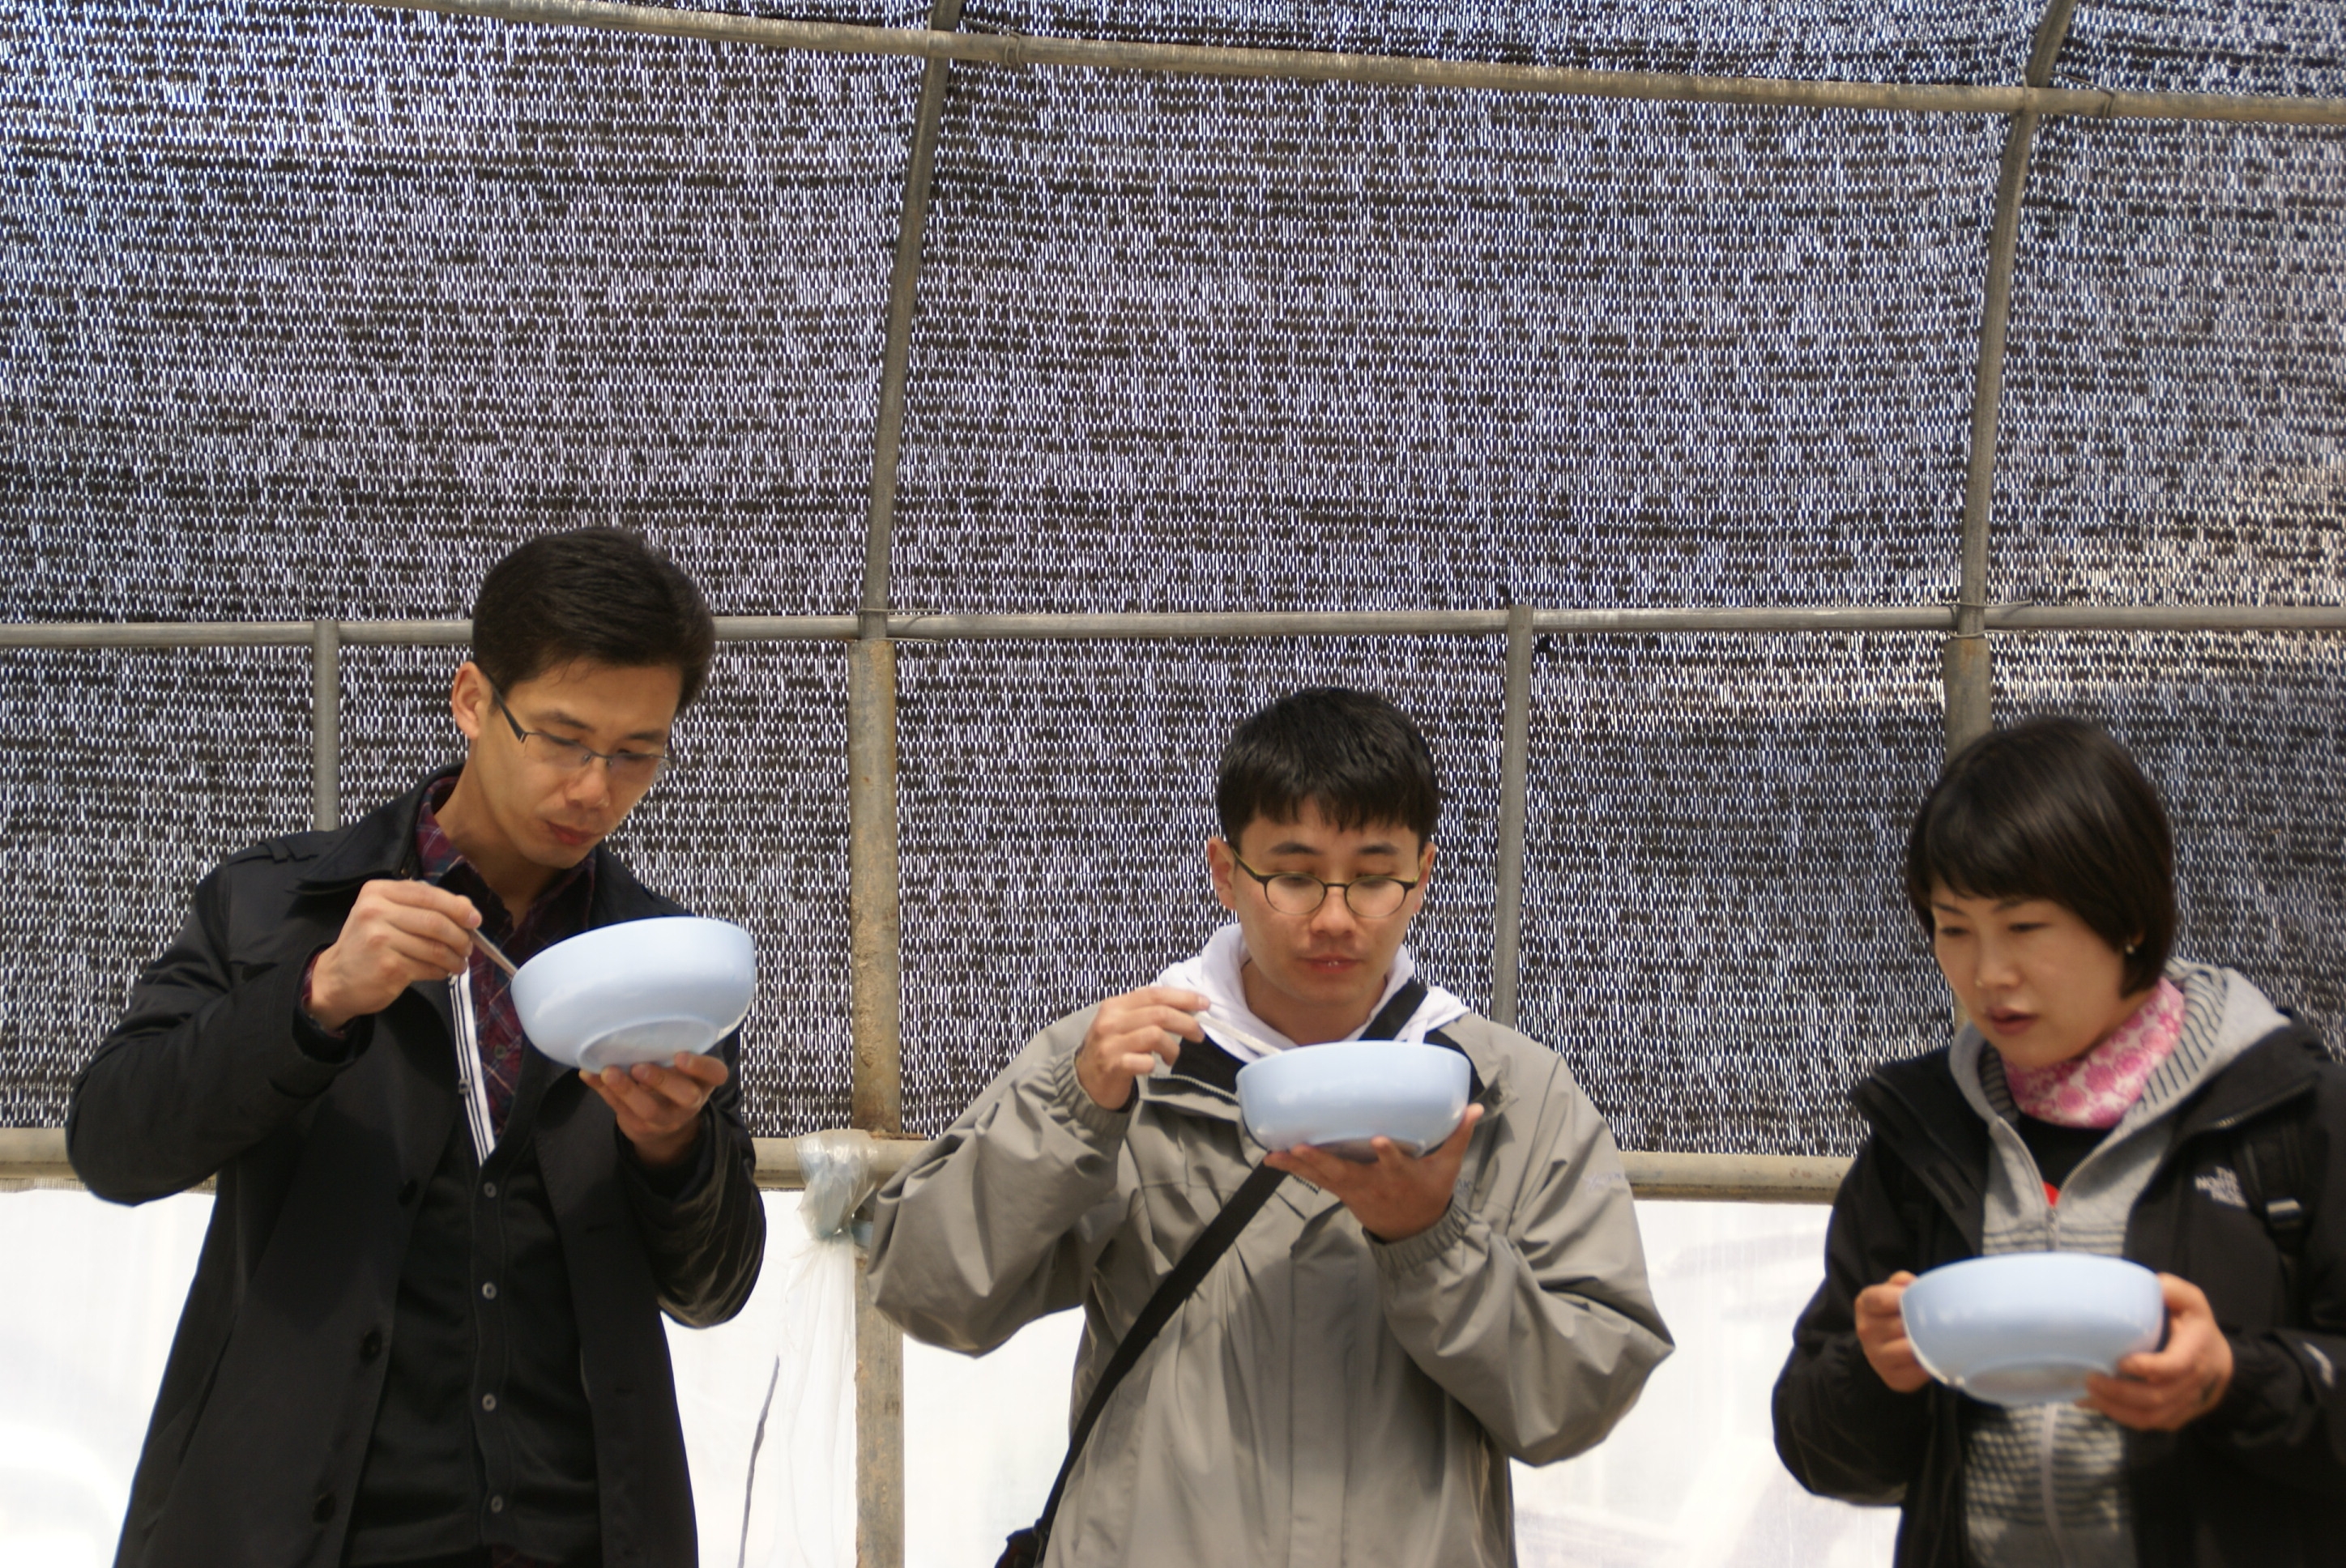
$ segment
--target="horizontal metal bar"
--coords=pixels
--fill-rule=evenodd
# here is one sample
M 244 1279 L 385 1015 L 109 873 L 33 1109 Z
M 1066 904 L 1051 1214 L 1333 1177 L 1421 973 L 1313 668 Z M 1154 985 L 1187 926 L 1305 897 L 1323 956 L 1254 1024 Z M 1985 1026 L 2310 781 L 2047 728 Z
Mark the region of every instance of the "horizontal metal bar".
M 1621 1156 L 1634 1195 L 1639 1199 L 1806 1204 L 1831 1204 L 1851 1163 L 1840 1157 L 1626 1152 Z
M 0 624 L 0 648 L 151 648 L 260 647 L 310 647 L 316 625 L 312 622 L 143 623 L 16 622 Z M 344 642 L 356 641 L 357 623 L 345 623 Z
M 891 638 L 916 641 L 1333 637 L 1382 636 L 1504 636 L 1507 626 L 1504 609 L 1075 614 L 892 614 L 887 624 Z M 1945 634 L 1954 624 L 1949 606 L 1840 606 L 1541 609 L 1534 616 L 1535 631 L 1547 635 L 1767 635 L 1892 631 Z M 2346 632 L 2346 606 L 2048 606 L 2006 605 L 1987 608 L 1984 626 L 1993 631 Z M 311 646 L 314 621 L 186 623 L 0 622 L 0 648 L 148 648 Z M 859 622 L 852 616 L 717 616 L 719 642 L 853 641 Z M 452 621 L 338 622 L 343 646 L 461 646 L 470 639 L 470 622 Z
M 744 643 L 749 642 L 825 640 L 853 640 L 858 635 L 859 618 L 852 615 L 838 616 L 715 616 L 717 639 L 720 642 Z
M 1043 66 L 1133 70 L 1219 77 L 1364 84 L 1595 98 L 2005 116 L 2021 112 L 2101 118 L 2211 120 L 2314 125 L 2346 125 L 2346 100 L 2172 93 L 2149 94 L 2033 87 L 1720 77 L 1321 52 L 969 33 L 799 21 L 611 4 L 604 0 L 360 0 L 366 5 L 512 22 L 576 26 L 813 52 L 934 59 L 1015 67 Z
M 802 1190 L 805 1180 L 795 1139 L 761 1137 L 754 1140 L 757 1155 L 756 1181 L 760 1187 L 771 1190 Z M 844 1130 L 829 1134 L 831 1140 L 860 1139 L 871 1160 L 872 1179 L 880 1185 L 895 1176 L 928 1143 L 919 1137 L 882 1136 L 860 1130 Z
M 66 1156 L 66 1135 L 62 1128 L 0 1128 L 0 1191 L 32 1185 L 78 1185 Z
M 253 647 L 310 647 L 317 623 L 310 621 L 256 621 L 249 622 L 0 622 L 0 648 L 160 648 Z M 718 641 L 732 643 L 852 639 L 857 632 L 855 616 L 715 616 Z M 464 646 L 471 640 L 470 619 L 345 621 L 337 623 L 342 646 Z
M 1539 610 L 1534 616 L 1534 630 L 1538 633 L 1570 635 L 1698 633 L 1776 634 L 1807 632 L 1910 631 L 1942 633 L 1951 626 L 1953 611 L 1944 606 L 1845 606 L 1721 608 L 1637 608 L 1612 610 Z
M 903 640 L 1020 640 L 1293 637 L 1383 636 L 1504 636 L 1508 628 L 1506 610 L 1455 610 L 964 615 L 899 614 L 891 619 L 891 635 Z M 1534 632 L 1564 635 L 1891 630 L 1943 632 L 1951 624 L 1951 611 L 1943 606 L 1725 607 L 1540 610 L 1534 615 Z
M 379 646 L 462 646 L 471 639 L 471 622 L 467 619 L 438 621 L 417 620 L 346 621 L 341 623 L 342 643 Z
M 1507 613 L 1501 609 L 1446 611 L 1120 613 L 1090 615 L 1015 614 L 960 615 L 899 613 L 890 616 L 890 636 L 902 640 L 1071 640 L 1457 635 L 1504 635 Z
M 2329 632 L 2346 631 L 2346 607 L 2316 606 L 2141 606 L 2011 605 L 1988 608 L 1985 618 L 1987 629 L 2012 632 L 2038 631 L 2100 631 Z
M 1830 1203 L 1850 1162 L 1838 1158 L 1632 1152 L 1621 1156 L 1634 1191 L 1640 1198 L 1790 1203 Z M 0 1191 L 30 1185 L 77 1186 L 67 1158 L 63 1129 L 0 1129 Z M 794 1139 L 757 1138 L 757 1185 L 769 1190 L 801 1190 L 805 1180 Z M 850 1134 L 867 1142 L 874 1179 L 883 1184 L 913 1160 L 927 1145 L 923 1139 Z

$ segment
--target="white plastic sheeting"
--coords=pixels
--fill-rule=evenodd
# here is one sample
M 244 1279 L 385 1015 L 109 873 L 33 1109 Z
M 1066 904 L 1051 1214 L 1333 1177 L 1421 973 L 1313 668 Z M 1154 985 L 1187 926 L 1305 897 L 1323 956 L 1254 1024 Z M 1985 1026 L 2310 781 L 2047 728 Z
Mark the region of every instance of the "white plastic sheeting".
M 1524 1563 L 1596 1568 L 1832 1568 L 1888 1562 L 1895 1516 L 1809 1499 L 1782 1473 L 1770 1447 L 1766 1401 L 1793 1316 L 1817 1280 L 1824 1213 L 1821 1208 L 1650 1203 L 1639 1208 L 1658 1297 L 1681 1347 L 1611 1441 L 1580 1461 L 1516 1473 L 1518 1545 Z M 14 1568 L 101 1568 L 108 1562 L 144 1424 L 209 1212 L 209 1199 L 190 1196 L 126 1210 L 70 1191 L 0 1195 L 0 1250 L 12 1288 L 0 1294 L 0 1561 Z M 769 1253 L 760 1290 L 739 1319 L 716 1330 L 671 1330 L 679 1400 L 696 1485 L 704 1568 L 852 1568 L 853 1558 L 852 1253 L 844 1241 L 816 1242 L 799 1220 L 795 1196 L 769 1195 Z M 1037 1323 L 994 1355 L 975 1361 L 908 1344 L 905 1359 L 907 1568 L 985 1568 L 1007 1533 L 1038 1509 L 1063 1451 L 1076 1314 Z
M 8 1568 L 104 1568 L 110 1561 L 145 1426 L 211 1207 L 209 1196 L 186 1195 L 132 1209 L 108 1205 L 77 1191 L 0 1194 L 0 1250 L 10 1288 L 0 1293 L 0 1563 Z M 813 1239 L 799 1218 L 797 1195 L 768 1194 L 768 1250 L 759 1289 L 736 1320 L 710 1331 L 669 1329 L 678 1393 L 694 1483 L 704 1568 L 852 1568 L 854 1549 L 852 1244 Z

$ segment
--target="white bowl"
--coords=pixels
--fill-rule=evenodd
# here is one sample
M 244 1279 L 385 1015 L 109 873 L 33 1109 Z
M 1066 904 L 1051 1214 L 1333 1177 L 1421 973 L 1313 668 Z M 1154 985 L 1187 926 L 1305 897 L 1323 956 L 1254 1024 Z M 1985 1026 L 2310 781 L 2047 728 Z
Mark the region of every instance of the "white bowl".
M 1249 1132 L 1265 1146 L 1278 1151 L 1308 1144 L 1366 1164 L 1373 1161 L 1368 1140 L 1382 1135 L 1413 1155 L 1439 1144 L 1454 1131 L 1468 1103 L 1472 1068 L 1463 1053 L 1443 1046 L 1392 1041 L 1356 1041 L 1296 1047 L 1244 1065 L 1236 1077 L 1241 1112 Z
M 512 981 L 511 991 L 525 1033 L 538 1050 L 556 1062 L 593 1071 L 648 1061 L 667 1062 L 678 1052 L 703 1054 L 737 1028 L 748 1011 L 754 991 L 755 958 L 751 934 L 729 921 L 692 917 L 661 917 L 597 928 L 556 944 L 528 960 Z
M 1922 1276 L 1902 1294 L 1902 1311 L 1908 1337 L 1924 1368 L 1941 1380 L 1984 1401 L 2008 1406 L 2071 1402 L 2083 1398 L 2087 1373 L 2112 1374 L 2124 1357 L 2157 1348 L 2167 1321 L 2160 1286 L 2153 1271 L 2125 1259 L 2075 1253 L 2027 1252 L 1973 1259 L 1936 1268 Z

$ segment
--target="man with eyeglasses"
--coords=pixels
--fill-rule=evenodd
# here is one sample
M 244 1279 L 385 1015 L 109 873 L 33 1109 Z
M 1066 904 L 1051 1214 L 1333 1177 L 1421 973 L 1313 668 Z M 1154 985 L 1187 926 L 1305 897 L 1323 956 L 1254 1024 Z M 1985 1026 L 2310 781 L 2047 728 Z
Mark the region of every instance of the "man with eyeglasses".
M 482 934 L 516 962 L 588 928 L 678 912 L 602 846 L 662 772 L 678 715 L 701 689 L 712 654 L 714 622 L 691 580 L 631 534 L 589 528 L 536 538 L 506 555 L 485 577 L 450 703 L 465 757 L 350 828 L 279 840 L 232 858 L 202 882 L 181 933 L 134 986 L 128 1013 L 76 1084 L 67 1128 L 75 1169 L 101 1197 L 139 1203 L 218 1177 L 212 1221 L 161 1385 L 117 1553 L 122 1568 L 234 1563 L 525 1568 L 696 1562 L 694 1512 L 660 1313 L 699 1327 L 738 1312 L 759 1276 L 764 1233 L 751 1144 L 737 1112 L 738 1039 L 668 1064 L 572 1074 L 528 1046 L 503 972 L 474 942 Z
M 1155 1291 L 1260 1162 L 1290 1176 L 1112 1392 L 1072 1471 L 1040 1557 L 1044 1564 L 1342 1564 L 1434 1568 L 1514 1562 L 1509 1460 L 1545 1464 L 1596 1444 L 1628 1409 L 1671 1342 L 1649 1296 L 1627 1185 L 1608 1130 L 1556 1055 L 1420 978 L 1403 937 L 1428 889 L 1439 800 L 1431 750 L 1409 719 L 1379 697 L 1325 687 L 1296 693 L 1245 720 L 1223 752 L 1207 871 L 1233 922 L 1148 986 L 1063 1019 L 1036 1036 L 963 1115 L 879 1196 L 870 1277 L 880 1306 L 919 1339 L 969 1353 L 991 1350 L 1035 1317 L 1080 1305 L 1087 1318 L 1074 1387 L 1081 1403 Z M 1366 1164 L 1315 1148 L 1262 1150 L 1240 1123 L 1234 1079 L 1246 1060 L 1360 1038 L 1404 1038 L 1458 1050 L 1472 1067 L 1473 1100 L 1454 1134 L 1420 1156 L 1377 1137 Z

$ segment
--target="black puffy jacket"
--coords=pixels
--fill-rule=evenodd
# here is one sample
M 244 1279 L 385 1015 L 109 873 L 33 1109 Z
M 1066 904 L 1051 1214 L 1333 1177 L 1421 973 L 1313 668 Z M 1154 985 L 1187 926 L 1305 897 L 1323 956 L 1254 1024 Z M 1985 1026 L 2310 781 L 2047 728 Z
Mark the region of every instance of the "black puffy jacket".
M 2346 1563 L 2346 1069 L 2329 1060 L 2307 1031 L 2292 1025 L 2253 1044 L 2181 1106 L 2171 1146 L 2128 1217 L 2125 1257 L 2200 1286 L 2231 1343 L 2236 1371 L 2218 1408 L 2174 1433 L 2126 1432 L 2125 1448 L 2138 1559 L 2145 1568 L 2287 1568 Z M 1915 1272 L 1979 1255 L 1990 1149 L 1986 1127 L 1963 1096 L 1943 1049 L 1882 1068 L 1852 1096 L 1872 1131 L 1837 1195 L 1828 1236 L 1825 1280 L 1795 1327 L 1794 1348 L 1773 1391 L 1775 1441 L 1785 1465 L 1807 1490 L 1854 1502 L 1902 1505 L 1898 1568 L 1970 1568 L 1962 1477 L 1964 1396 L 1936 1382 L 1913 1394 L 1892 1393 L 1866 1363 L 1852 1325 L 1856 1294 L 1902 1268 Z M 2265 1198 L 2295 1198 L 2305 1213 L 2301 1235 L 2277 1229 L 2243 1200 L 2242 1148 L 2256 1159 Z M 2294 1172 L 2269 1170 L 2287 1149 Z
M 338 1562 L 389 1359 L 374 1352 L 389 1332 L 418 1192 L 460 1116 L 446 987 L 414 985 L 381 1013 L 352 1021 L 347 1059 L 328 1062 L 304 1050 L 295 1023 L 307 959 L 336 938 L 363 881 L 410 872 L 423 786 L 349 828 L 282 839 L 232 858 L 204 879 L 179 935 L 134 986 L 128 1013 L 78 1078 L 68 1114 L 68 1150 L 77 1174 L 101 1197 L 138 1203 L 218 1176 L 213 1213 L 138 1467 L 117 1562 L 127 1568 L 205 1568 L 233 1562 L 331 1568 Z M 593 1421 L 605 1563 L 659 1568 L 696 1561 L 693 1504 L 660 1312 L 698 1326 L 730 1317 L 749 1297 L 762 1261 L 764 1228 L 751 1142 L 738 1115 L 738 1036 L 719 1048 L 736 1073 L 703 1112 L 712 1166 L 685 1196 L 663 1201 L 621 1152 L 612 1111 L 571 1074 L 548 1087 L 531 1136 L 564 1253 Z M 589 926 L 679 912 L 598 847 Z

